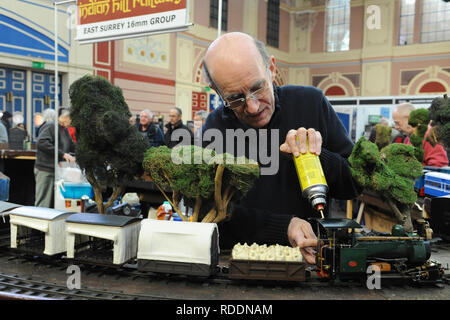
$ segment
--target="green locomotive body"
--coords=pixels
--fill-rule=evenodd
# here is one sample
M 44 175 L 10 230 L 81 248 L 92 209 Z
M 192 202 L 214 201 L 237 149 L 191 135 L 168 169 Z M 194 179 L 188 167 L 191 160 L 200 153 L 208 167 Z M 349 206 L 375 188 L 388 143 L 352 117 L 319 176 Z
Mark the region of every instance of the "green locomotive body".
M 439 281 L 445 273 L 441 265 L 430 260 L 431 254 L 430 242 L 419 235 L 406 233 L 400 225 L 394 225 L 391 234 L 383 233 L 356 233 L 354 229 L 363 229 L 360 225 L 353 220 L 343 219 L 318 220 L 318 232 L 319 244 L 317 254 L 317 265 L 318 273 L 321 277 L 336 280 L 363 280 L 375 269 L 380 272 L 381 278 L 390 278 L 409 279 L 420 282 Z

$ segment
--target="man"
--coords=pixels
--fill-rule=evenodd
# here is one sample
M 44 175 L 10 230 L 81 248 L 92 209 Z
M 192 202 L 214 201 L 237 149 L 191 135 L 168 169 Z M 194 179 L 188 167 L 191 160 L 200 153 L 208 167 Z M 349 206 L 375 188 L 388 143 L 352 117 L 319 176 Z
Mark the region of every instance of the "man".
M 150 110 L 144 109 L 140 114 L 140 122 L 138 126 L 139 132 L 147 139 L 150 144 L 150 147 L 156 147 L 160 146 L 165 145 L 164 139 L 164 135 L 161 129 L 153 123 L 153 115 Z
M 3 113 L 1 117 L 1 121 L 6 129 L 8 137 L 8 141 L 9 139 L 9 130 L 11 127 L 12 117 L 13 117 L 11 113 L 7 111 L 3 112 Z
M 54 109 L 48 108 L 44 110 L 44 111 L 42 114 L 42 122 L 38 127 L 36 130 L 36 137 L 39 137 L 40 132 L 43 127 L 48 123 L 52 121 L 54 122 L 56 118 L 56 112 Z
M 404 134 L 405 136 L 403 141 L 396 140 L 396 142 L 399 142 L 404 143 L 406 138 L 408 138 L 410 134 L 414 132 L 414 128 L 408 124 L 409 116 L 409 115 L 415 108 L 412 104 L 408 103 L 402 103 L 404 104 L 399 104 L 394 110 L 392 115 L 394 122 L 394 128 Z
M 170 109 L 169 116 L 170 121 L 165 126 L 166 130 L 165 137 L 165 142 L 168 147 L 172 148 L 181 143 L 186 144 L 192 144 L 194 143 L 193 139 L 193 135 L 191 131 L 187 126 L 183 124 L 182 119 L 182 111 L 179 107 L 174 107 Z
M 164 132 L 163 117 L 160 115 L 154 115 L 153 118 L 153 124 L 155 124 L 157 126 Z
M 55 177 L 54 173 L 55 169 L 55 121 L 48 122 L 39 129 L 39 135 L 37 139 L 37 151 L 34 171 L 36 184 L 35 197 L 35 206 L 39 207 L 54 208 L 54 181 Z M 66 161 L 70 163 L 74 163 L 75 159 L 70 153 L 75 153 L 75 145 L 67 129 L 71 122 L 69 109 L 60 107 L 58 121 L 58 161 Z
M 274 175 L 261 175 L 252 189 L 239 203 L 235 203 L 231 219 L 220 226 L 221 247 L 230 247 L 239 242 L 248 242 L 290 244 L 294 247 L 298 246 L 305 260 L 310 263 L 315 263 L 315 253 L 313 248 L 317 245 L 317 239 L 307 218 L 320 216 L 302 196 L 292 157 L 306 152 L 306 138 L 309 142 L 309 151 L 319 155 L 329 187 L 329 196 L 340 199 L 350 199 L 356 197 L 360 191 L 352 177 L 347 158 L 351 153 L 353 145 L 347 134 L 345 129 L 321 91 L 313 87 L 293 86 L 277 87 L 272 85 L 276 74 L 275 58 L 268 55 L 262 43 L 243 33 L 227 33 L 214 41 L 207 50 L 204 61 L 205 76 L 212 87 L 224 99 L 225 105 L 210 113 L 204 125 L 204 146 L 209 145 L 205 140 L 208 130 L 212 128 L 220 130 L 224 136 L 227 129 L 257 130 L 260 141 L 253 145 L 246 143 L 246 152 L 256 145 L 258 149 L 258 157 L 263 148 L 259 147 L 262 139 L 276 144 L 276 158 L 279 162 L 279 168 Z M 279 132 L 278 141 L 269 140 L 270 134 L 263 135 L 266 130 Z M 279 156 L 278 150 L 287 156 Z M 295 142 L 298 137 L 299 145 Z
M 9 130 L 9 149 L 12 150 L 24 150 L 24 142 L 25 140 L 29 141 L 29 135 L 25 127 L 24 123 L 20 122 L 22 123 L 19 123 L 14 127 Z
M 207 113 L 203 110 L 200 110 L 195 113 L 194 118 L 194 133 L 193 131 L 194 137 L 194 143 L 197 145 L 201 145 L 201 143 L 202 135 L 201 137 L 202 128 L 205 122 L 207 117 Z
M 0 144 L 8 144 L 8 131 L 2 121 L 0 121 Z
M 407 136 L 405 138 L 402 142 L 406 144 L 411 144 L 409 136 L 414 132 L 414 127 L 408 124 L 409 117 L 410 113 L 416 108 L 412 104 L 408 103 L 399 104 L 394 110 L 393 115 L 394 124 L 396 129 L 400 131 Z M 438 144 L 434 147 L 424 138 L 422 145 L 424 150 L 424 158 L 422 164 L 425 166 L 443 167 L 448 165 L 448 160 L 447 153 L 442 145 Z M 425 138 L 428 133 L 428 131 L 426 131 Z

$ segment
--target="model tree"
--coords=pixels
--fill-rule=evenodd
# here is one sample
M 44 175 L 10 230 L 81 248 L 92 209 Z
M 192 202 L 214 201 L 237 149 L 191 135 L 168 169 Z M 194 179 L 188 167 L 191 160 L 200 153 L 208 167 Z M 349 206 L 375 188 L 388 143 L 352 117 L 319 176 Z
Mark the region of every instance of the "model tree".
M 376 191 L 390 206 L 396 217 L 408 232 L 412 232 L 412 224 L 410 212 L 417 198 L 414 188 L 414 180 L 422 174 L 422 166 L 415 156 L 415 147 L 404 144 L 392 144 L 387 146 L 380 151 L 376 145 L 366 140 L 365 137 L 361 137 L 355 145 L 349 159 L 351 166 L 352 175 L 359 184 L 366 189 Z
M 179 204 L 182 199 L 187 209 L 193 208 L 192 222 L 212 222 L 217 223 L 226 219 L 232 211 L 231 203 L 243 197 L 251 188 L 254 182 L 259 176 L 259 167 L 257 163 L 244 158 L 235 158 L 229 154 L 216 155 L 214 151 L 196 146 L 178 146 L 172 149 L 163 146 L 147 150 L 142 166 L 184 222 L 189 219 L 179 210 Z M 170 189 L 173 193 L 170 199 L 166 191 Z
M 433 100 L 431 105 L 429 108 L 429 113 L 431 121 L 432 129 L 430 133 L 427 137 L 430 143 L 434 146 L 438 143 L 443 144 L 446 148 L 450 148 L 450 99 L 446 94 L 442 97 L 438 97 Z
M 378 147 L 380 150 L 389 144 L 391 136 L 392 128 L 387 125 L 379 123 L 375 127 L 376 136 L 375 137 L 375 143 Z
M 149 146 L 147 141 L 139 134 L 136 127 L 129 124 L 130 113 L 120 88 L 113 85 L 104 77 L 87 75 L 75 81 L 70 87 L 69 92 L 72 106 L 71 111 L 72 124 L 76 129 L 77 140 L 76 153 L 76 159 L 79 166 L 85 173 L 87 179 L 92 186 L 95 194 L 95 199 L 99 213 L 105 213 L 107 208 L 124 192 L 124 183 L 143 174 L 142 162 L 145 151 Z M 112 193 L 107 202 L 103 202 L 103 194 L 108 188 L 112 188 Z
M 423 162 L 424 156 L 423 141 L 425 137 L 425 134 L 428 128 L 429 119 L 428 110 L 423 108 L 421 108 L 412 111 L 409 116 L 408 123 L 414 128 L 414 132 L 410 136 L 410 141 L 415 148 L 415 155 L 417 159 L 421 162 Z

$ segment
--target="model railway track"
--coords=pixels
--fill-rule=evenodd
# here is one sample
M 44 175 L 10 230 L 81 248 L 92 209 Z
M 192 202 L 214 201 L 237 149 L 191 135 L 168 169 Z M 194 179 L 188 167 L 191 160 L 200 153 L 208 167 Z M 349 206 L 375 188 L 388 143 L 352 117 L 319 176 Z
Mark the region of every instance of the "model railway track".
M 20 264 L 27 264 L 46 269 L 43 279 L 42 273 L 33 278 L 24 276 L 13 275 L 0 272 L 0 298 L 15 299 L 101 300 L 165 300 L 178 299 L 175 292 L 169 289 L 158 294 L 143 291 L 138 294 L 130 294 L 122 292 L 122 287 L 118 288 L 116 292 L 94 285 L 95 281 L 86 283 L 93 289 L 86 288 L 69 290 L 64 283 L 50 283 L 51 275 L 61 274 L 69 265 L 74 264 L 79 266 L 83 274 L 95 279 L 104 279 L 104 283 L 116 283 L 119 279 L 126 285 L 145 286 L 147 282 L 166 284 L 171 288 L 182 287 L 197 288 L 202 291 L 206 288 L 212 292 L 218 288 L 240 288 L 252 290 L 267 289 L 283 292 L 290 291 L 294 292 L 306 290 L 319 290 L 324 287 L 329 292 L 342 293 L 357 287 L 364 288 L 365 284 L 357 281 L 341 282 L 335 282 L 323 281 L 312 273 L 306 282 L 276 282 L 244 280 L 232 280 L 228 278 L 228 269 L 226 262 L 219 264 L 218 271 L 214 276 L 206 277 L 195 277 L 183 275 L 163 274 L 139 271 L 135 261 L 118 267 L 113 266 L 85 264 L 79 261 L 73 263 L 63 257 L 56 257 L 38 256 L 27 254 L 21 254 L 10 248 L 9 230 L 2 229 L 0 233 L 0 266 L 5 262 L 15 261 Z M 383 283 L 383 288 L 396 287 L 407 289 L 417 288 L 417 284 L 409 282 L 405 279 L 393 279 L 392 284 Z M 450 251 L 450 243 L 438 243 L 433 245 L 432 251 L 436 252 L 441 250 Z M 431 286 L 444 287 L 450 286 L 450 277 L 447 270 L 442 282 Z
M 262 287 L 261 281 L 251 280 L 232 280 L 227 277 L 228 271 L 228 266 L 220 266 L 217 275 L 206 277 L 200 277 L 170 274 L 161 274 L 150 272 L 139 271 L 136 264 L 126 264 L 120 267 L 116 267 L 100 265 L 90 265 L 78 264 L 83 274 L 92 275 L 99 277 L 106 277 L 128 281 L 133 281 L 138 279 L 142 279 L 157 282 L 185 284 L 196 286 L 200 288 L 205 287 L 213 288 L 217 286 L 234 287 Z M 60 294 L 56 299 L 99 299 L 103 300 L 114 299 L 124 300 L 149 299 L 166 299 L 171 300 L 170 295 L 132 295 L 121 293 L 115 293 L 104 290 L 69 290 L 64 286 L 59 286 L 40 281 L 34 281 L 30 279 L 19 279 L 18 276 L 4 275 L 0 273 L 0 276 L 3 276 L 37 285 L 48 286 L 50 291 L 48 293 L 52 298 L 54 294 Z M 322 288 L 327 288 L 336 290 L 354 287 L 363 287 L 364 283 L 356 281 L 350 281 L 330 283 L 329 281 L 323 281 L 319 278 L 315 277 L 311 277 L 306 282 L 284 281 L 286 282 L 274 281 L 264 281 L 263 286 L 275 288 L 279 287 L 295 289 Z M 26 263 L 31 263 L 37 265 L 46 266 L 50 273 L 52 269 L 59 272 L 66 269 L 71 263 L 65 259 L 59 260 L 50 260 L 45 257 L 18 255 L 10 250 L 0 251 L 0 264 L 2 260 L 13 260 L 18 259 Z M 399 286 L 411 288 L 418 286 L 407 281 L 409 278 L 402 279 L 394 277 L 391 285 L 394 287 Z M 446 273 L 442 283 L 431 285 L 439 287 L 450 284 L 450 275 Z M 24 290 L 28 289 L 27 284 L 22 288 L 17 288 Z M 1 286 L 0 291 L 5 291 Z M 48 298 L 44 293 L 43 298 Z M 38 289 L 43 290 L 40 286 Z
M 136 295 L 99 290 L 83 289 L 68 289 L 67 287 L 55 284 L 50 284 L 43 282 L 21 277 L 17 275 L 9 275 L 0 273 L 0 298 L 3 297 L 9 298 L 16 297 L 16 299 L 44 299 L 67 300 L 154 300 L 170 300 L 170 298 L 156 295 Z

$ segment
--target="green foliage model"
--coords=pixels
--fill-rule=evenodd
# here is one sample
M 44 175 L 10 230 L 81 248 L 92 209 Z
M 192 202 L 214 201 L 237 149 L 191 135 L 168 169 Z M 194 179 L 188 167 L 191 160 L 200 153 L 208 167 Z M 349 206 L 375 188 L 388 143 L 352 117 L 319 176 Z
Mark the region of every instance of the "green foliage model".
M 71 114 L 72 124 L 76 129 L 77 138 L 76 155 L 77 163 L 85 173 L 87 179 L 94 189 L 95 197 L 99 213 L 105 213 L 107 208 L 124 192 L 124 183 L 142 174 L 142 162 L 145 151 L 149 146 L 148 142 L 141 136 L 136 127 L 129 124 L 130 113 L 120 88 L 113 85 L 105 78 L 98 76 L 85 75 L 73 83 L 68 90 L 71 101 Z M 103 194 L 109 186 L 114 191 L 107 202 L 103 203 Z
M 410 136 L 410 141 L 415 148 L 415 155 L 417 159 L 421 162 L 423 162 L 424 156 L 423 142 L 426 132 L 428 128 L 429 118 L 429 113 L 427 109 L 421 108 L 412 111 L 409 116 L 408 123 L 414 128 L 414 132 Z
M 429 108 L 430 119 L 432 120 L 432 129 L 430 134 L 427 138 L 434 147 L 438 143 L 442 143 L 446 148 L 450 148 L 450 99 L 446 94 L 442 97 L 438 97 L 433 100 L 431 105 Z
M 417 199 L 417 196 L 414 190 L 414 180 L 422 174 L 422 164 L 415 158 L 415 148 L 409 145 L 396 143 L 388 145 L 380 151 L 376 145 L 366 140 L 365 137 L 361 137 L 355 145 L 349 159 L 352 175 L 359 184 L 366 189 L 376 191 L 382 198 L 386 199 L 399 220 L 404 221 L 409 218 L 408 226 L 405 230 L 412 228 L 410 216 L 404 213 L 409 211 Z
M 232 210 L 231 204 L 244 196 L 251 188 L 254 182 L 259 176 L 259 167 L 257 163 L 244 158 L 235 158 L 229 154 L 216 155 L 214 151 L 194 146 L 180 146 L 170 149 L 164 146 L 148 149 L 145 154 L 143 162 L 143 168 L 183 220 L 187 220 L 186 216 L 180 212 L 179 203 L 182 199 L 187 208 L 193 208 L 192 222 L 212 222 L 217 223 L 226 219 L 230 214 Z M 172 200 L 168 197 L 166 192 L 170 188 L 173 192 Z
M 375 143 L 378 147 L 380 150 L 389 144 L 391 136 L 392 128 L 387 125 L 381 124 L 377 124 L 375 127 L 376 134 L 375 139 Z

